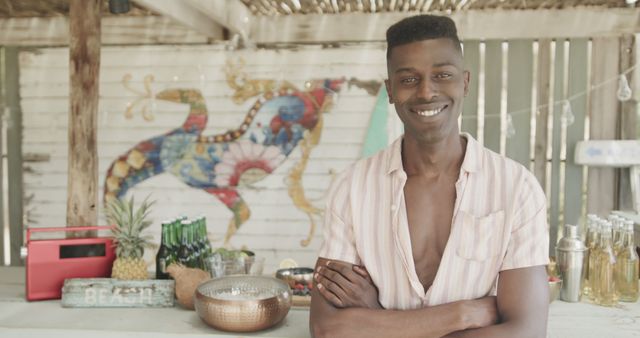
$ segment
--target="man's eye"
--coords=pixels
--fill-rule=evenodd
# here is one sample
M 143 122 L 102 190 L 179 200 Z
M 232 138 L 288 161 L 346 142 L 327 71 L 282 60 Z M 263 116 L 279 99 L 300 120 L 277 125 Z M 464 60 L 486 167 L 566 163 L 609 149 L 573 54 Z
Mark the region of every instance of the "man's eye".
M 401 79 L 401 83 L 406 84 L 412 84 L 416 82 L 417 82 L 417 78 L 413 77 L 408 77 L 410 78 L 405 78 Z
M 449 73 L 439 73 L 434 76 L 438 79 L 448 79 L 452 77 L 453 75 Z

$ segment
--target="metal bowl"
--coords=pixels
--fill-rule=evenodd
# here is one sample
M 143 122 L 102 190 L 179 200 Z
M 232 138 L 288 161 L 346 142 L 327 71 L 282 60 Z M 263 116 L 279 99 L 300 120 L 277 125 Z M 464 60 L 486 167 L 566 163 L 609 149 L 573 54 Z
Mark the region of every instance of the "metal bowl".
M 294 290 L 297 284 L 308 285 L 313 282 L 313 275 L 314 271 L 312 268 L 299 267 L 295 268 L 280 269 L 276 271 L 276 278 L 280 279 L 284 281 Z
M 292 304 L 291 292 L 287 284 L 275 278 L 264 276 L 238 275 L 236 276 L 227 276 L 210 280 L 198 286 L 195 295 L 195 309 L 201 319 L 206 323 L 216 329 L 235 332 L 251 332 L 266 329 L 275 325 L 285 318 Z

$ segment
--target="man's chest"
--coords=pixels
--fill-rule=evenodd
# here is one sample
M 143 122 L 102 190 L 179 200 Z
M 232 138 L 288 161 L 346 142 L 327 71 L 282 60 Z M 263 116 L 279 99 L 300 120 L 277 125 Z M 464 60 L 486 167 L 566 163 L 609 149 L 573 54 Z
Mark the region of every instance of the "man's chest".
M 446 246 L 449 239 L 456 197 L 455 181 L 451 180 L 442 180 L 434 182 L 423 182 L 418 179 L 409 178 L 404 188 L 404 203 L 411 245 L 411 252 L 418 278 L 426 290 L 431 286 L 438 270 Z

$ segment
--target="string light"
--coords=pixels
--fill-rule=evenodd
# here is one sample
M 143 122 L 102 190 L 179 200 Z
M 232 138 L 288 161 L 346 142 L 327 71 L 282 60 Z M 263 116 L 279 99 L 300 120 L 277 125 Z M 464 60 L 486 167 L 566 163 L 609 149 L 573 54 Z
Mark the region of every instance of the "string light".
M 565 100 L 563 104 L 563 109 L 561 117 L 561 121 L 564 126 L 568 126 L 572 125 L 575 121 L 575 117 L 572 111 L 572 108 L 569 100 Z
M 511 114 L 507 114 L 507 124 L 506 137 L 509 138 L 515 136 L 516 132 L 515 128 L 513 124 L 513 119 Z
M 618 99 L 618 100 L 623 101 L 623 102 L 628 100 L 631 99 L 632 93 L 631 89 L 627 80 L 627 77 L 623 74 L 621 74 L 619 78 L 618 85 L 618 89 L 616 94 Z
M 571 101 L 587 94 L 614 81 L 618 80 L 618 87 L 616 95 L 619 101 L 626 101 L 632 98 L 632 91 L 629 85 L 626 75 L 636 69 L 639 64 L 635 64 L 615 77 L 610 78 L 597 84 L 592 86 L 587 90 L 575 94 L 565 99 L 555 101 L 550 104 L 545 104 L 539 105 L 535 108 L 539 109 L 547 107 L 554 107 L 557 105 L 562 104 L 561 123 L 565 126 L 571 126 L 575 121 L 575 117 L 572 111 Z M 509 138 L 515 135 L 516 131 L 513 125 L 512 116 L 529 113 L 532 109 L 526 108 L 507 113 L 507 137 Z M 502 114 L 496 113 L 498 114 L 485 114 L 483 118 L 500 118 Z M 479 117 L 466 115 L 461 117 L 463 120 L 468 119 L 476 119 Z

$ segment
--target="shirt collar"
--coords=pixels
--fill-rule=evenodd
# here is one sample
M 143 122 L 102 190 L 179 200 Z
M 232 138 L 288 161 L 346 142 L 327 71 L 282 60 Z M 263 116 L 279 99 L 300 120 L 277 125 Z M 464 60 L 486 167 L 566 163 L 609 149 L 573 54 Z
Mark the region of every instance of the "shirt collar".
M 469 133 L 464 132 L 459 134 L 467 140 L 467 144 L 464 159 L 460 168 L 466 172 L 475 172 L 481 169 L 482 165 L 479 154 L 482 152 L 482 147 Z M 393 142 L 389 149 L 387 165 L 387 175 L 397 170 L 403 170 L 402 159 L 401 153 L 403 136 L 401 136 Z

